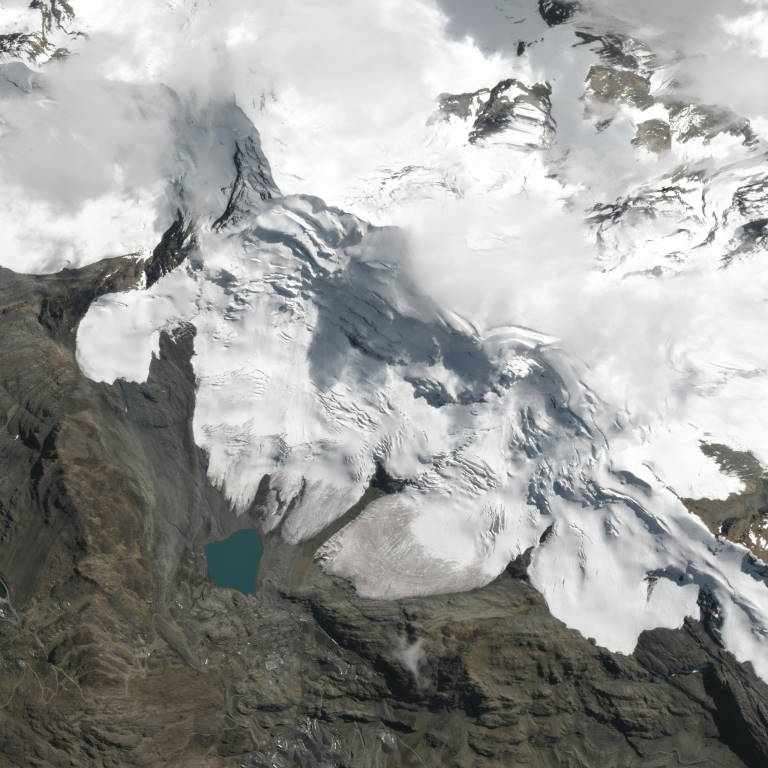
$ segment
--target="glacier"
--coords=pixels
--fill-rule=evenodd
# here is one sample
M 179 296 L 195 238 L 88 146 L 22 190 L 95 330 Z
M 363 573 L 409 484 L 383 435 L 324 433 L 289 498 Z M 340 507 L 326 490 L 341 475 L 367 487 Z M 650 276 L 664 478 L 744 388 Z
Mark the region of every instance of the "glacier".
M 555 616 L 610 649 L 630 653 L 641 631 L 710 612 L 726 647 L 768 680 L 768 568 L 745 547 L 714 535 L 681 501 L 687 498 L 725 499 L 743 486 L 699 446 L 719 442 L 768 462 L 768 371 L 761 343 L 766 321 L 764 253 L 768 197 L 761 121 L 691 100 L 670 81 L 670 65 L 647 43 L 566 17 L 548 26 L 533 2 L 514 3 L 506 28 L 524 44 L 499 53 L 451 32 L 439 5 L 392 2 L 387 10 L 410 20 L 400 28 L 367 7 L 345 18 L 343 4 L 329 3 L 325 12 L 362 30 L 353 52 L 365 66 L 353 73 L 343 60 L 324 61 L 330 43 L 317 30 L 290 28 L 288 49 L 318 54 L 316 72 L 269 60 L 280 24 L 295 24 L 302 5 L 288 2 L 276 16 L 228 3 L 222 12 L 179 1 L 166 9 L 138 3 L 148 34 L 120 40 L 109 12 L 85 1 L 77 10 L 90 37 L 73 39 L 80 61 L 25 67 L 2 65 L 2 137 L 8 148 L 23 147 L 28 125 L 56 126 L 41 156 L 47 173 L 72 178 L 72 164 L 92 163 L 100 172 L 46 202 L 28 165 L 2 162 L 8 247 L 0 264 L 42 273 L 122 252 L 143 260 L 173 226 L 183 258 L 132 291 L 98 298 L 78 329 L 77 362 L 93 380 L 144 380 L 161 332 L 187 323 L 195 327 L 195 439 L 209 456 L 209 474 L 239 512 L 256 508 L 264 527 L 294 544 L 310 540 L 357 506 L 363 508 L 316 553 L 326 570 L 351 580 L 366 598 L 387 598 L 470 590 L 491 582 L 516 557 L 528 558 L 528 574 Z M 100 94 L 106 136 L 85 159 L 56 151 L 61 136 L 83 136 L 78 86 Z M 366 492 L 382 473 L 396 490 L 370 499 Z M 199 71 L 181 73 L 178 62 L 196 45 Z M 394 74 L 385 41 L 407 54 Z M 18 215 L 27 199 L 35 199 L 32 222 Z M 98 43 L 116 36 L 120 44 L 105 52 Z

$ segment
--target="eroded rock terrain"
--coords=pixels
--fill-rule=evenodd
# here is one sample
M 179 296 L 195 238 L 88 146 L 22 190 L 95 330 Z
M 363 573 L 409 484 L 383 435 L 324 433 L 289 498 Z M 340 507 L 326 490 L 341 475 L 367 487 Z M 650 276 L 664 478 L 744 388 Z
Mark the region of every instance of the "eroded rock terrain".
M 90 300 L 104 291 L 126 288 L 138 280 L 141 264 L 127 257 L 40 278 L 0 271 L 0 461 L 1 561 L 11 602 L 0 624 L 0 765 L 44 768 L 86 766 L 355 766 L 763 766 L 768 758 L 768 687 L 719 646 L 717 611 L 703 611 L 704 623 L 687 621 L 683 629 L 644 632 L 633 657 L 610 653 L 551 617 L 542 597 L 526 583 L 524 557 L 488 587 L 464 594 L 397 601 L 363 601 L 345 582 L 325 575 L 312 561 L 314 543 L 290 546 L 276 533 L 267 537 L 257 594 L 247 596 L 209 584 L 202 549 L 205 542 L 256 521 L 258 505 L 238 520 L 206 478 L 205 458 L 192 439 L 194 332 L 186 326 L 163 336 L 146 384 L 96 384 L 80 375 L 74 358 L 73 333 Z M 392 490 L 379 481 L 372 492 Z

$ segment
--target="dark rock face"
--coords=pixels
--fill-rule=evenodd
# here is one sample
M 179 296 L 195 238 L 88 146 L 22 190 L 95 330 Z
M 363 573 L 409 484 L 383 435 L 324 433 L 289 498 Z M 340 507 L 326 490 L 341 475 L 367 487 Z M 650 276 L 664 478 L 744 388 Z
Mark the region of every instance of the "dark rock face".
M 244 211 L 251 209 L 259 201 L 270 199 L 279 194 L 279 190 L 273 179 L 269 163 L 261 148 L 260 138 L 250 122 L 241 114 L 247 135 L 235 143 L 235 152 L 233 158 L 235 177 L 229 188 L 229 196 L 225 210 L 214 223 L 214 228 L 220 229 L 229 224 L 235 224 L 241 220 Z
M 183 213 L 179 209 L 173 223 L 163 235 L 160 242 L 156 247 L 144 267 L 146 279 L 146 287 L 150 287 L 162 277 L 174 269 L 191 256 L 197 247 L 197 239 L 195 235 L 194 224 L 186 220 Z
M 536 84 L 529 88 L 515 79 L 500 81 L 490 92 L 488 99 L 478 112 L 469 139 L 473 143 L 477 140 L 502 131 L 517 124 L 525 131 L 538 136 L 542 131 L 548 135 L 554 134 L 554 125 L 551 115 L 551 87 L 546 84 Z M 509 91 L 514 94 L 510 98 Z
M 361 600 L 345 582 L 327 577 L 311 560 L 319 540 L 292 548 L 273 535 L 266 538 L 258 593 L 248 597 L 207 582 L 202 545 L 256 522 L 257 510 L 237 520 L 206 477 L 205 457 L 194 444 L 190 425 L 194 407 L 193 329 L 184 327 L 163 336 L 146 384 L 96 384 L 81 377 L 74 358 L 74 333 L 90 299 L 108 290 L 125 289 L 137 283 L 144 265 L 132 259 L 115 259 L 80 270 L 37 278 L 0 270 L 0 570 L 13 607 L 0 612 L 0 766 L 35 768 L 302 766 L 550 767 L 663 766 L 759 767 L 767 764 L 768 687 L 717 645 L 716 633 L 693 621 L 679 631 L 657 630 L 643 634 L 634 657 L 609 653 L 552 618 L 541 596 L 524 582 L 524 561 L 486 588 L 466 594 L 392 602 Z M 372 493 L 386 492 L 395 479 L 383 477 Z
M 0 36 L 0 55 L 14 58 L 27 59 L 33 61 L 51 50 L 50 44 L 40 33 L 34 32 L 29 33 L 11 33 Z
M 580 9 L 580 4 L 572 0 L 539 0 L 538 6 L 540 15 L 549 26 L 555 26 L 569 21 Z
M 659 629 L 642 634 L 634 655 L 643 666 L 675 685 L 676 689 L 687 697 L 701 701 L 709 701 L 715 704 L 712 714 L 720 738 L 746 766 L 764 765 L 768 748 L 768 714 L 763 703 L 767 688 L 761 681 L 755 688 L 750 681 L 751 667 L 738 664 L 714 642 L 712 632 L 700 624 L 688 621 L 682 631 Z
M 577 30 L 573 33 L 581 42 L 577 45 L 585 45 L 596 52 L 607 66 L 636 71 L 640 68 L 641 59 L 652 58 L 652 54 L 639 42 L 624 35 L 613 33 L 595 34 L 582 30 Z

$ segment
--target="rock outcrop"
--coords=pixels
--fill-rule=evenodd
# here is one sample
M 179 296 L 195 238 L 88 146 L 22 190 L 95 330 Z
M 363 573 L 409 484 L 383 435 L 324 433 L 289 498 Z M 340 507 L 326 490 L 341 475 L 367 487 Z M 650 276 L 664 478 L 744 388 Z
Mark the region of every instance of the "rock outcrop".
M 492 88 L 484 88 L 474 92 L 459 94 L 441 94 L 438 99 L 438 112 L 433 118 L 449 119 L 453 117 L 469 122 L 468 139 L 471 144 L 497 136 L 504 142 L 522 148 L 543 148 L 549 146 L 554 137 L 556 128 L 552 117 L 551 88 L 547 83 L 539 83 L 529 86 L 511 77 L 500 82 Z
M 572 0 L 539 0 L 538 6 L 540 15 L 549 26 L 555 26 L 568 22 L 580 9 L 580 4 Z
M 743 490 L 731 494 L 725 499 L 684 499 L 685 504 L 692 513 L 696 514 L 705 522 L 712 532 L 744 545 L 763 560 L 768 559 L 768 478 L 758 460 L 749 452 L 736 451 L 724 445 L 714 444 L 702 444 L 701 448 L 704 453 L 717 461 L 723 472 L 739 478 L 743 484 Z
M 641 146 L 652 152 L 659 153 L 669 151 L 671 147 L 671 133 L 669 124 L 662 120 L 658 119 L 650 119 L 637 124 L 636 135 L 632 142 L 635 146 Z
M 66 56 L 69 51 L 64 47 L 57 45 L 56 41 L 74 33 L 69 32 L 68 27 L 74 19 L 74 11 L 68 0 L 32 0 L 28 6 L 30 10 L 39 12 L 38 29 L 26 29 L 0 35 L 0 61 L 4 59 L 20 59 L 32 62 L 43 62 L 48 59 Z M 35 13 L 30 13 L 31 17 L 35 19 Z

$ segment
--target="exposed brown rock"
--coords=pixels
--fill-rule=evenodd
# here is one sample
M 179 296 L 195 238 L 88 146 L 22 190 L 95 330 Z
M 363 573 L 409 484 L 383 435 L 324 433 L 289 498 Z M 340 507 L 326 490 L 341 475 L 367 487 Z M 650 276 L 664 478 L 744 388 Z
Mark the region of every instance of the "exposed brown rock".
M 701 444 L 702 453 L 716 460 L 723 472 L 738 477 L 744 485 L 743 491 L 730 494 L 726 500 L 700 499 L 684 499 L 687 508 L 702 519 L 714 534 L 724 536 L 732 541 L 742 544 L 764 561 L 768 561 L 768 477 L 757 459 L 749 452 L 736 451 L 723 444 Z
M 659 119 L 651 119 L 638 124 L 636 130 L 636 135 L 632 142 L 635 146 L 641 146 L 654 153 L 662 153 L 671 150 L 671 133 L 669 124 Z
M 89 300 L 105 290 L 124 288 L 136 281 L 141 265 L 128 258 L 43 278 L 0 271 L 0 566 L 17 614 L 0 621 L 0 765 L 28 768 L 346 766 L 535 767 L 673 766 L 754 767 L 766 765 L 768 690 L 750 669 L 722 650 L 704 625 L 690 622 L 681 630 L 645 632 L 633 657 L 609 653 L 552 618 L 542 597 L 525 582 L 522 561 L 485 589 L 465 594 L 393 602 L 361 600 L 346 583 L 326 576 L 300 547 L 290 547 L 277 537 L 267 537 L 258 593 L 249 597 L 208 584 L 202 545 L 258 518 L 234 518 L 221 495 L 207 483 L 205 458 L 193 442 L 194 375 L 190 363 L 195 333 L 188 327 L 163 336 L 147 384 L 98 385 L 81 377 L 74 358 L 73 335 Z M 371 493 L 385 492 L 392 480 L 383 479 Z

